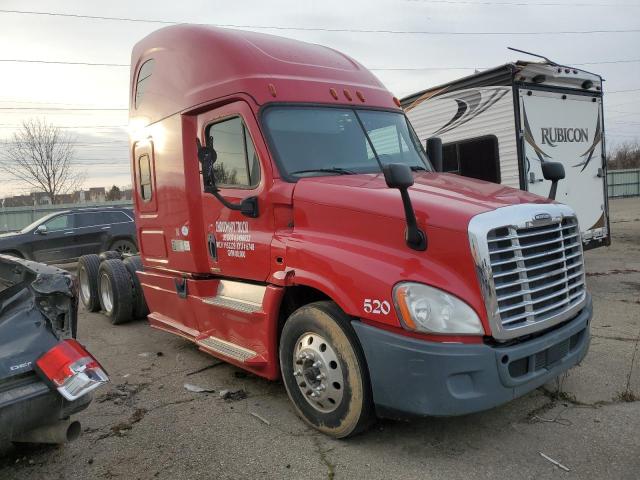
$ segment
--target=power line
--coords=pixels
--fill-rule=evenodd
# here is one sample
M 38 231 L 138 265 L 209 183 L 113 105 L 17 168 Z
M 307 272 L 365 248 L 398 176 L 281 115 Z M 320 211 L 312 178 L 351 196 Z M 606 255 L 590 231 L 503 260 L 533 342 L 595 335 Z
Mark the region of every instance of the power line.
M 514 31 L 510 32 L 442 31 L 403 30 L 375 29 L 332 28 L 320 27 L 298 27 L 274 25 L 228 24 L 220 24 L 190 23 L 194 25 L 204 25 L 221 27 L 295 31 L 313 31 L 345 33 L 368 33 L 401 34 L 444 35 L 479 35 L 483 36 L 508 35 L 524 36 L 529 35 L 552 35 L 622 33 L 639 33 L 640 29 L 628 29 L 568 31 L 544 31 L 532 32 Z M 32 15 L 77 18 L 99 20 L 120 21 L 174 25 L 187 22 L 179 22 L 122 17 L 113 17 L 47 12 L 0 9 L 0 13 L 8 13 Z
M 578 6 L 583 7 L 640 7 L 640 5 L 634 4 L 618 4 L 596 3 L 558 3 L 552 2 L 548 3 L 520 2 L 503 2 L 483 1 L 479 2 L 465 1 L 437 0 L 406 0 L 406 1 L 418 3 L 429 3 L 455 5 L 474 6 L 472 5 L 484 6 L 488 5 L 503 6 L 538 6 L 555 7 L 559 6 L 564 7 L 574 7 Z
M 55 128 L 68 129 L 82 129 L 86 128 L 91 129 L 115 129 L 128 128 L 128 125 L 82 125 L 78 126 L 54 126 Z M 24 125 L 18 124 L 0 124 L 0 128 L 20 128 Z
M 129 64 L 103 63 L 82 62 L 60 61 L 35 60 L 21 59 L 0 59 L 0 62 L 13 63 L 24 63 L 47 64 L 60 64 L 69 65 L 92 66 L 119 67 L 129 67 Z
M 90 108 L 82 107 L 78 108 L 60 107 L 0 107 L 0 110 L 28 110 L 51 111 L 128 111 L 128 108 Z
M 0 59 L 0 62 L 23 63 L 46 64 L 89 66 L 122 67 L 130 67 L 130 64 L 104 63 L 82 62 L 43 60 L 17 59 Z M 461 66 L 444 66 L 438 67 L 427 66 L 423 67 L 374 67 L 368 69 L 374 71 L 403 71 L 426 70 L 464 70 L 487 69 L 492 67 L 481 66 L 483 67 Z M 574 66 L 582 66 L 608 64 L 640 63 L 640 59 L 628 59 L 626 60 L 600 61 L 596 62 L 582 62 L 580 63 L 566 62 Z
M 379 67 L 369 68 L 369 70 L 376 71 L 409 71 L 432 70 L 485 70 L 493 67 L 459 67 L 399 67 L 395 68 Z M 603 61 L 597 62 L 583 62 L 581 63 L 565 62 L 573 66 L 586 66 L 591 65 L 612 64 L 635 63 L 640 63 L 640 59 L 632 59 L 628 60 Z
M 624 90 L 610 91 L 605 91 L 605 93 L 609 94 L 620 93 L 624 93 L 631 92 L 640 91 L 640 89 L 628 89 Z

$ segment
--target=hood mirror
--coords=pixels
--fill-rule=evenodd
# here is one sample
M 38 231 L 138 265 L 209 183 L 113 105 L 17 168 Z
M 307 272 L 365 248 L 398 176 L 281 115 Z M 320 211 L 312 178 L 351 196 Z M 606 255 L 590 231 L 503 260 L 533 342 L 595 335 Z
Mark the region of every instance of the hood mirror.
M 426 151 L 428 159 L 430 160 L 436 172 L 443 172 L 443 151 L 442 142 L 441 138 L 437 137 L 432 137 L 426 140 Z
M 556 162 L 550 162 L 546 161 L 541 163 L 541 167 L 543 176 L 545 180 L 551 181 L 552 183 L 549 195 L 549 199 L 555 200 L 556 196 L 557 188 L 558 181 L 565 178 L 565 172 L 563 164 Z
M 408 246 L 414 250 L 423 251 L 427 249 L 427 239 L 426 235 L 418 226 L 413 207 L 408 192 L 408 188 L 414 184 L 413 176 L 409 166 L 401 163 L 392 163 L 383 166 L 383 172 L 387 186 L 390 188 L 396 188 L 400 191 L 405 213 L 407 227 L 405 234 L 405 240 Z

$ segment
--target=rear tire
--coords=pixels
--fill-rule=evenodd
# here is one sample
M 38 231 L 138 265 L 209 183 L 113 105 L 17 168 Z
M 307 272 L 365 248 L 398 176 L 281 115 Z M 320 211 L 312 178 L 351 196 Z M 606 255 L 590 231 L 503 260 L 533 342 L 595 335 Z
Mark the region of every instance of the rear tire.
M 118 259 L 110 259 L 103 261 L 100 265 L 98 276 L 98 284 L 100 304 L 104 314 L 110 318 L 113 324 L 121 324 L 132 320 L 133 304 L 133 287 L 130 275 L 127 269 L 122 261 Z
M 99 257 L 101 261 L 112 259 L 122 259 L 122 254 L 116 251 L 112 250 L 102 252 L 98 254 Z
M 135 318 L 146 318 L 149 313 L 149 311 L 139 279 L 137 276 L 136 272 L 144 270 L 139 256 L 132 256 L 124 259 L 123 262 L 129 273 L 132 281 L 134 298 L 133 309 L 133 314 Z
M 78 275 L 80 299 L 88 311 L 93 312 L 100 310 L 100 304 L 98 288 L 98 272 L 100 265 L 100 258 L 96 254 L 82 255 L 78 261 Z
M 132 255 L 138 252 L 136 244 L 133 241 L 125 239 L 121 239 L 113 242 L 110 247 L 110 250 L 118 252 L 121 256 L 126 255 Z
M 358 434 L 368 428 L 374 419 L 374 412 L 366 362 L 357 338 L 350 325 L 350 319 L 334 302 L 322 301 L 304 306 L 295 311 L 286 321 L 281 336 L 279 353 L 282 377 L 288 394 L 299 416 L 317 430 L 336 438 L 344 438 Z

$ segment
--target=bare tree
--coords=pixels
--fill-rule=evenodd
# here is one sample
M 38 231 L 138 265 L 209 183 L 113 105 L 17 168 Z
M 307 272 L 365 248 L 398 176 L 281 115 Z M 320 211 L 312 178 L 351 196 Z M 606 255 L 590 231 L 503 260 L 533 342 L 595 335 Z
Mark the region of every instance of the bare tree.
M 640 168 L 640 143 L 634 142 L 625 142 L 616 146 L 609 152 L 608 161 L 608 165 L 610 169 L 629 169 Z
M 84 178 L 84 173 L 74 169 L 74 151 L 75 141 L 72 136 L 64 132 L 59 128 L 48 123 L 43 119 L 32 119 L 23 122 L 21 128 L 14 134 L 12 139 L 5 143 L 0 161 L 0 169 L 8 176 L 21 183 L 31 190 L 42 191 L 48 195 L 52 203 L 56 203 L 57 197 L 62 194 L 70 193 L 79 187 Z

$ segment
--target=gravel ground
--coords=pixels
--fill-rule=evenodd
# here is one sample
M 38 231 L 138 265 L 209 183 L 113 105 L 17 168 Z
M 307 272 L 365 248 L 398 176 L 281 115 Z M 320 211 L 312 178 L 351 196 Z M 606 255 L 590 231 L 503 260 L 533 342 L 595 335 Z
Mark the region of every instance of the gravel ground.
M 615 200 L 611 202 L 613 246 L 586 252 L 588 286 L 594 298 L 595 313 L 590 352 L 582 364 L 560 379 L 517 400 L 491 411 L 455 418 L 416 420 L 408 423 L 381 421 L 370 432 L 346 441 L 333 440 L 311 430 L 296 417 L 281 383 L 272 383 L 243 372 L 201 352 L 186 340 L 150 329 L 144 320 L 116 327 L 100 314 L 80 312 L 79 337 L 109 370 L 112 382 L 98 391 L 91 406 L 76 417 L 83 423 L 83 435 L 77 442 L 61 447 L 1 447 L 0 474 L 1 479 L 112 478 L 134 479 L 233 478 L 428 478 L 439 479 L 512 478 L 517 479 L 598 478 L 637 479 L 640 471 L 640 351 L 640 198 Z M 248 398 L 223 400 L 218 394 L 222 389 L 246 391 Z M 195 393 L 184 388 L 185 382 L 215 391 Z M 541 456 L 540 452 L 568 467 L 566 472 Z

